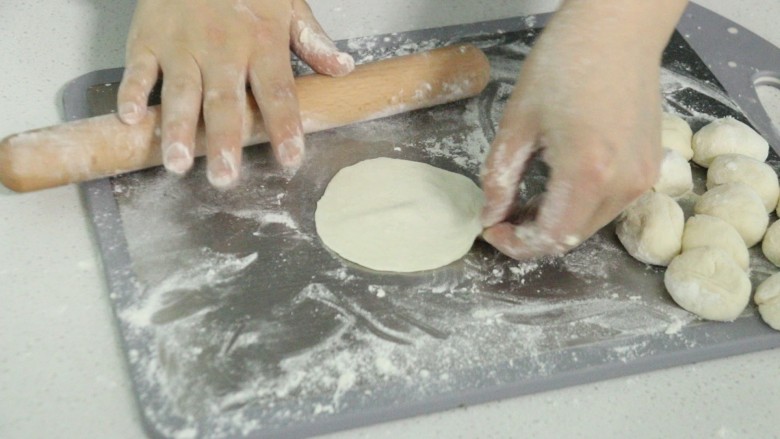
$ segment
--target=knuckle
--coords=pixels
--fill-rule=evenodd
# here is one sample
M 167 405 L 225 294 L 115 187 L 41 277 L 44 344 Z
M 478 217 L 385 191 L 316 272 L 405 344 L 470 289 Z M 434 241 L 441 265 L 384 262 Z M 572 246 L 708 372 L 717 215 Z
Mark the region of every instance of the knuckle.
M 191 93 L 192 91 L 201 92 L 202 90 L 202 86 L 200 80 L 191 75 L 180 75 L 163 81 L 163 88 L 162 93 L 165 95 L 179 96 L 186 93 Z
M 174 116 L 163 124 L 163 131 L 170 135 L 179 135 L 193 130 L 193 125 L 188 121 L 182 118 Z
M 585 178 L 592 184 L 598 186 L 603 186 L 609 184 L 614 176 L 616 163 L 614 154 L 607 148 L 593 148 L 589 150 L 584 159 L 584 170 Z
M 271 137 L 281 141 L 289 139 L 302 138 L 302 131 L 299 124 L 292 115 L 288 116 L 284 115 L 278 119 L 278 122 L 273 124 L 268 130 Z
M 135 94 L 140 93 L 145 89 L 148 84 L 148 80 L 142 77 L 133 74 L 129 74 L 124 77 L 121 84 L 120 89 L 120 93 L 124 93 Z
M 259 85 L 255 92 L 259 104 L 265 107 L 280 108 L 289 108 L 290 113 L 297 113 L 297 97 L 294 83 L 291 79 L 283 78 L 262 78 L 262 72 L 251 71 L 253 83 Z
M 234 130 L 229 130 L 222 128 L 218 129 L 209 129 L 207 132 L 207 144 L 210 149 L 221 149 L 230 150 L 237 149 L 241 146 L 242 140 L 241 133 Z
M 268 42 L 277 39 L 277 31 L 271 26 L 266 23 L 260 23 L 255 30 L 255 37 L 260 41 Z
M 271 19 L 260 17 L 255 28 L 255 37 L 260 41 L 266 42 L 281 43 L 286 33 L 280 25 Z
M 295 91 L 293 83 L 287 80 L 273 80 L 267 84 L 263 93 L 263 98 L 268 100 L 273 103 L 280 104 L 288 104 L 295 96 Z
M 582 158 L 582 178 L 593 191 L 600 193 L 607 191 L 626 199 L 635 199 L 651 188 L 657 180 L 660 170 L 659 161 L 652 157 L 644 156 L 623 158 L 617 149 L 606 144 L 604 147 L 590 148 Z
M 226 42 L 228 38 L 228 30 L 222 26 L 215 24 L 211 24 L 206 27 L 205 34 L 209 42 L 215 45 L 219 46 L 223 46 Z
M 124 70 L 124 78 L 129 79 L 133 79 L 146 78 L 157 73 L 157 66 L 155 58 L 150 56 L 141 56 L 130 60 Z
M 140 57 L 140 55 L 135 57 L 129 61 L 126 67 L 126 71 L 133 73 L 140 73 L 147 72 L 153 69 L 154 62 L 153 61 L 154 57 L 145 55 Z
M 275 81 L 270 84 L 270 88 L 271 96 L 276 99 L 284 100 L 288 100 L 294 97 L 294 86 L 292 82 L 287 80 L 283 80 L 279 81 Z
M 209 143 L 213 143 L 215 141 L 222 140 L 226 138 L 230 137 L 230 131 L 227 127 L 223 126 L 217 124 L 212 122 L 206 121 L 206 136 Z
M 206 109 L 216 107 L 222 107 L 226 106 L 231 107 L 237 107 L 241 100 L 239 93 L 235 88 L 213 88 L 206 91 L 204 98 L 204 108 Z
M 645 164 L 640 166 L 636 173 L 626 175 L 625 183 L 622 187 L 622 191 L 626 199 L 635 199 L 651 189 L 658 179 L 659 174 L 659 170 L 654 167 Z

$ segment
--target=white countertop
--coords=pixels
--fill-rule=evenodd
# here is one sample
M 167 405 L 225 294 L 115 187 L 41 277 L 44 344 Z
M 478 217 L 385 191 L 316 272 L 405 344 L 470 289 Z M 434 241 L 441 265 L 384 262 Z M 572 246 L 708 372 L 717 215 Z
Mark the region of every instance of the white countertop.
M 72 186 L 19 196 L 0 186 L 0 438 L 73 437 L 139 438 L 145 436 L 133 396 L 110 307 L 99 258 L 77 188 Z M 778 418 L 780 403 L 780 349 L 761 352 L 574 387 L 373 426 L 336 435 L 349 438 L 444 437 L 482 438 L 497 437 L 780 437 Z M 0 3 L 0 51 L 3 67 L 0 71 L 0 136 L 61 122 L 60 90 L 67 81 L 89 71 L 123 65 L 123 45 L 135 2 L 124 0 L 55 2 L 44 0 L 24 0 Z M 555 1 L 489 0 L 311 0 L 312 7 L 335 39 L 550 11 Z M 698 2 L 743 25 L 780 47 L 780 3 L 776 0 L 709 0 Z

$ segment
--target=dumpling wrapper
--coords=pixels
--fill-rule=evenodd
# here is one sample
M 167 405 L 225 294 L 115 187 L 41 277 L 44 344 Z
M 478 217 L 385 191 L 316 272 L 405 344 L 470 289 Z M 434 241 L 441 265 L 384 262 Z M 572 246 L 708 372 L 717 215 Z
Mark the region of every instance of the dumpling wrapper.
M 340 170 L 331 180 L 317 206 L 315 220 L 317 232 L 325 245 L 344 258 L 365 267 L 381 271 L 412 272 L 439 268 L 461 258 L 467 253 L 482 230 L 480 215 L 484 202 L 483 192 L 475 183 L 465 176 L 418 162 L 387 158 L 378 158 L 363 161 Z

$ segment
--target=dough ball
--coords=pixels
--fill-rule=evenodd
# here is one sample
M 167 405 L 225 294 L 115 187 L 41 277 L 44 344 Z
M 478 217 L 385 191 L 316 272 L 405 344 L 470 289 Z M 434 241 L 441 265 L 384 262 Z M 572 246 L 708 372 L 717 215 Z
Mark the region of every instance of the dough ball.
M 369 268 L 382 271 L 411 272 L 438 268 L 458 259 L 466 254 L 481 231 L 480 214 L 484 201 L 482 190 L 469 179 L 461 175 L 418 162 L 385 158 L 370 159 L 342 169 L 331 180 L 317 206 L 315 221 L 317 232 L 325 245 L 346 259 Z
M 763 320 L 773 329 L 780 330 L 780 273 L 776 273 L 765 280 L 758 286 L 754 299 L 755 302 L 758 306 L 758 310 Z
M 731 117 L 726 117 L 712 122 L 702 128 L 693 136 L 692 143 L 694 153 L 693 161 L 705 168 L 709 166 L 713 159 L 719 155 L 733 153 L 745 155 L 764 162 L 768 155 L 769 148 L 767 141 L 749 126 Z
M 660 193 L 649 191 L 628 207 L 618 218 L 616 230 L 618 238 L 631 256 L 638 260 L 648 264 L 666 266 L 674 257 L 680 253 L 684 222 L 684 215 L 680 206 L 670 196 Z
M 692 131 L 688 123 L 683 119 L 675 114 L 667 113 L 663 113 L 662 122 L 662 147 L 669 149 L 674 150 L 687 160 L 690 160 L 694 154 L 692 147 Z
M 767 259 L 775 265 L 780 267 L 780 221 L 775 221 L 767 230 L 763 238 L 762 246 L 762 250 Z
M 777 175 L 772 167 L 764 162 L 739 154 L 724 154 L 715 158 L 711 163 L 707 173 L 706 189 L 711 189 L 716 186 L 727 183 L 736 182 L 747 184 L 760 196 L 768 214 L 776 208 L 780 194 L 780 186 Z
M 747 271 L 749 267 L 749 254 L 745 243 L 735 228 L 725 221 L 719 218 L 708 215 L 695 215 L 686 221 L 682 239 L 682 252 L 701 247 L 712 247 L 719 248 L 729 254 L 742 269 Z
M 750 187 L 743 183 L 727 183 L 709 190 L 699 198 L 694 207 L 695 213 L 715 216 L 724 220 L 733 226 L 741 236 L 747 247 L 751 247 L 761 240 L 768 225 L 769 218 L 760 197 Z
M 658 180 L 653 187 L 654 192 L 664 193 L 675 199 L 685 195 L 693 189 L 693 182 L 692 173 L 690 165 L 686 159 L 676 151 L 670 149 L 666 149 L 664 158 L 661 166 L 660 175 Z
M 665 287 L 675 302 L 683 308 L 705 319 L 723 321 L 732 321 L 738 317 L 748 304 L 751 291 L 751 284 L 748 276 L 726 252 L 718 248 L 710 247 L 700 247 L 684 252 L 672 260 L 667 269 L 664 278 Z

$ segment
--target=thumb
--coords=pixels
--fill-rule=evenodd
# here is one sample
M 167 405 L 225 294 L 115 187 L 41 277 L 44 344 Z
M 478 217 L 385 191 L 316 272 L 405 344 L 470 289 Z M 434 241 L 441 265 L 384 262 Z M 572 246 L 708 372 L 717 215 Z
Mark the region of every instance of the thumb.
M 482 186 L 485 196 L 485 205 L 482 212 L 481 219 L 484 227 L 490 227 L 505 220 L 509 215 L 514 204 L 520 182 L 528 164 L 538 149 L 536 141 L 536 131 L 529 118 L 520 111 L 507 106 L 498 132 L 486 159 L 482 174 Z
M 333 76 L 343 76 L 349 74 L 354 68 L 355 64 L 352 56 L 347 53 L 339 51 L 333 42 L 324 31 L 314 16 L 310 6 L 303 0 L 293 0 L 293 7 L 292 20 L 290 28 L 290 38 L 292 50 L 317 73 Z

